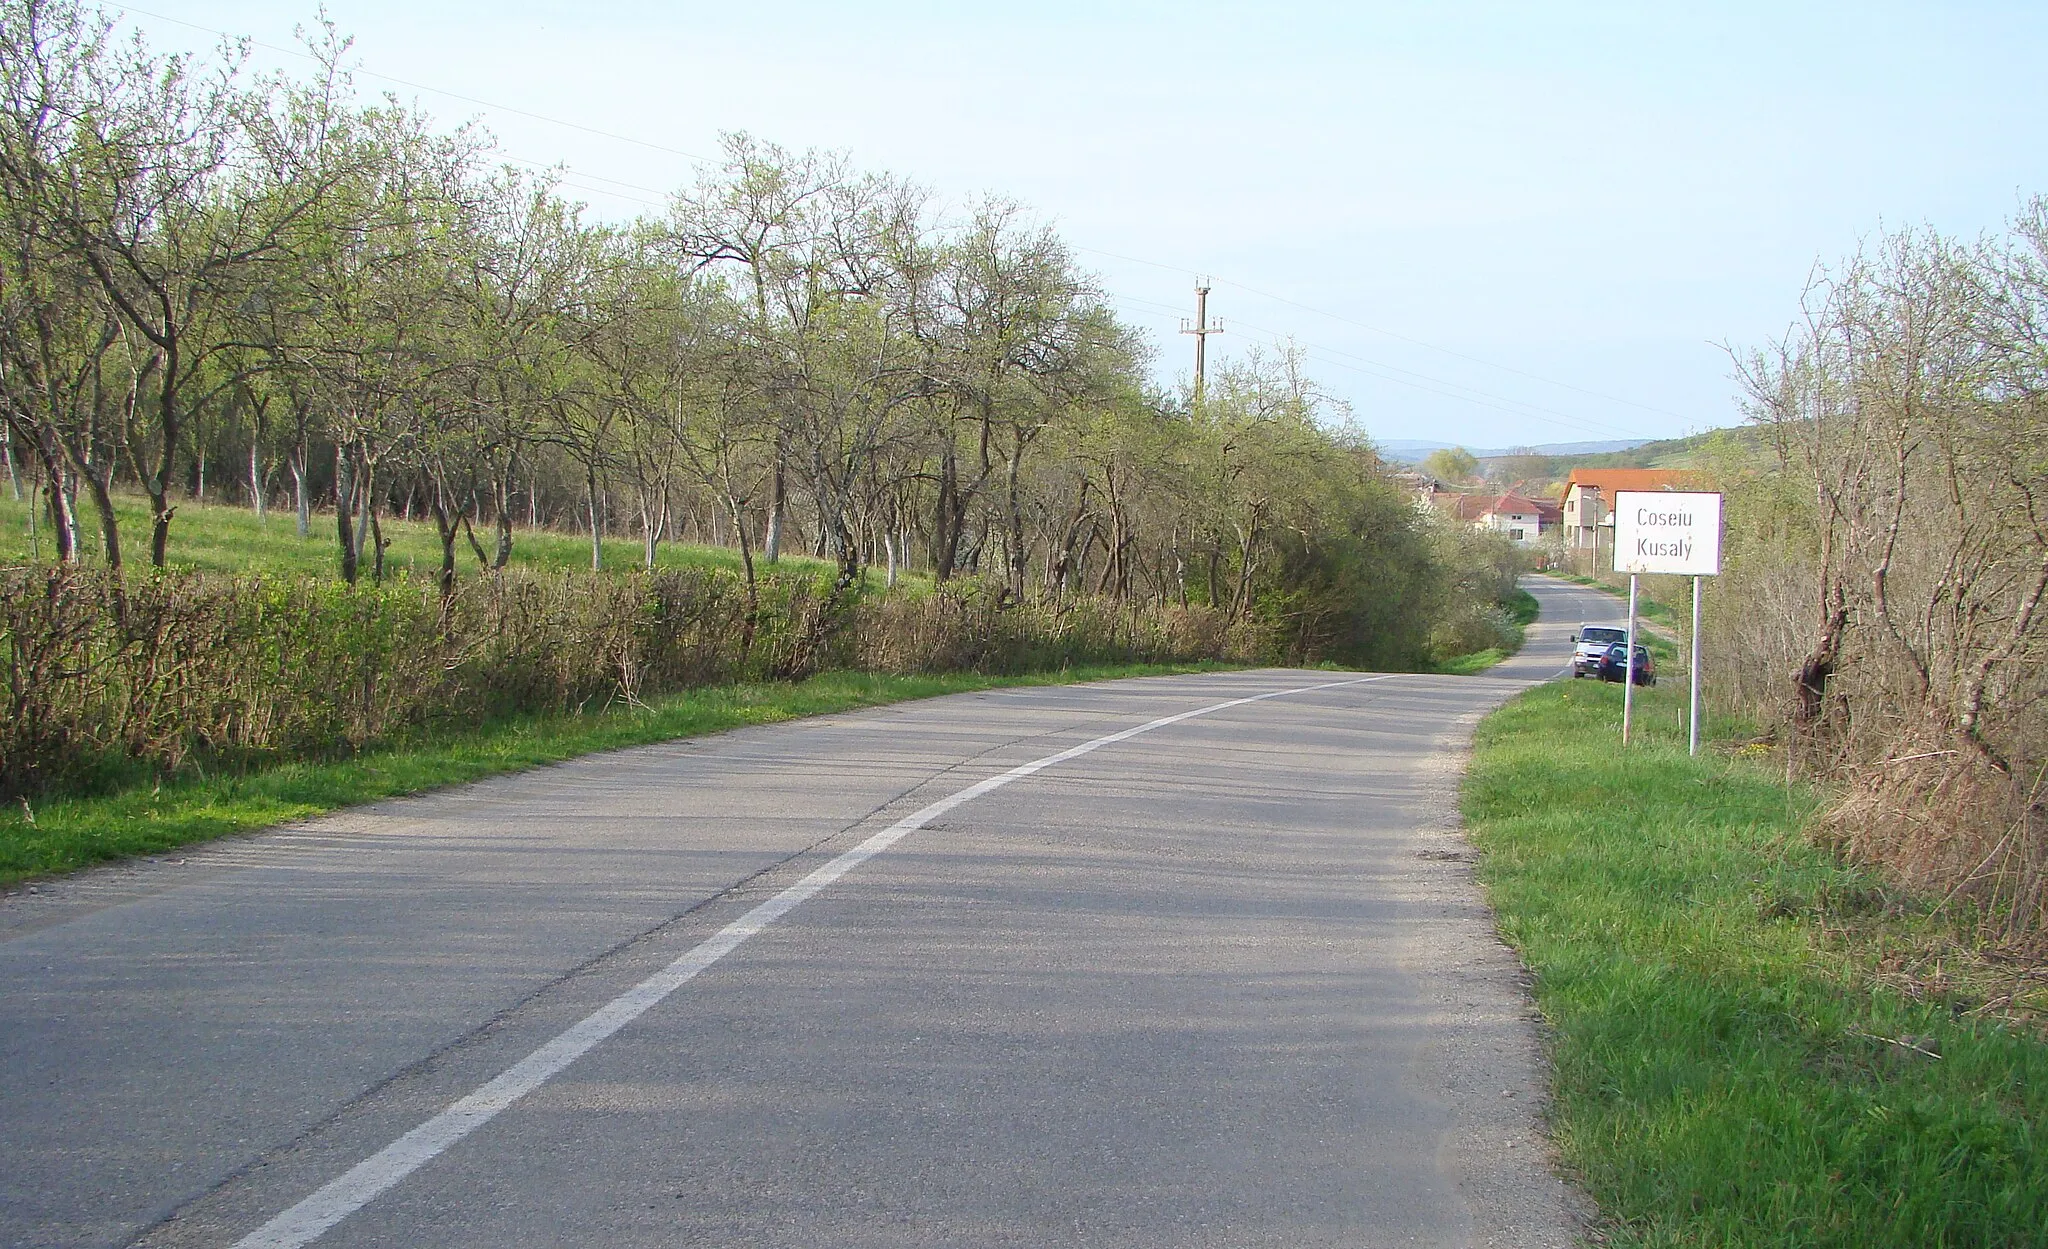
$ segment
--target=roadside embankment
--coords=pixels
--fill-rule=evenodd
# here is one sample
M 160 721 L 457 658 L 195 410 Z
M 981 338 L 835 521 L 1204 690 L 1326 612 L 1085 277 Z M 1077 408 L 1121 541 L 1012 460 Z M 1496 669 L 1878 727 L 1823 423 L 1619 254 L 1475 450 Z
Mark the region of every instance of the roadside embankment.
M 306 818 L 344 807 L 561 761 L 584 754 L 957 692 L 1022 685 L 1062 683 L 1227 668 L 1224 664 L 1144 665 L 1130 664 L 1008 676 L 967 673 L 896 675 L 835 671 L 798 682 L 736 683 L 692 690 L 604 711 L 511 717 L 479 726 L 448 725 L 414 734 L 341 760 L 288 762 L 233 775 L 192 774 L 158 784 L 33 804 L 23 798 L 12 811 L 0 810 L 0 885 L 76 869 L 104 860 L 169 851 L 183 845 Z
M 2048 1048 L 2039 1029 L 2048 1007 L 2041 983 L 1970 960 L 1966 926 L 1929 900 L 1888 893 L 1876 875 L 1843 865 L 1801 832 L 1816 802 L 1733 749 L 1688 758 L 1678 716 L 1682 688 L 1642 691 L 1639 747 L 1618 747 L 1620 687 L 1558 681 L 1520 696 L 1481 725 L 1463 808 L 1502 932 L 1532 972 L 1554 1059 L 1554 1131 L 1563 1162 L 1602 1208 L 1610 1243 L 1817 1246 L 2048 1245 Z
M 1502 622 L 1501 632 L 1504 636 L 1498 644 L 1473 652 L 1453 656 L 1439 662 L 1435 671 L 1448 675 L 1471 675 L 1486 670 L 1519 653 L 1528 626 L 1536 621 L 1540 611 L 1537 599 L 1526 590 L 1517 588 L 1498 609 Z

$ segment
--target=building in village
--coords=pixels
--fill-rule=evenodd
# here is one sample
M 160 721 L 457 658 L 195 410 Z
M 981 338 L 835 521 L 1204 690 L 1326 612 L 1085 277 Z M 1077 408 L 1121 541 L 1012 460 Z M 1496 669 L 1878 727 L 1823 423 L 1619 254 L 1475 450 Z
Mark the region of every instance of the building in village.
M 1510 492 L 1486 500 L 1480 508 L 1474 522 L 1477 527 L 1490 529 L 1504 534 L 1518 544 L 1535 545 L 1556 531 L 1561 523 L 1562 510 L 1559 504 Z
M 1624 491 L 1682 490 L 1691 488 L 1692 475 L 1682 470 L 1660 469 L 1581 469 L 1570 470 L 1561 511 L 1563 542 L 1567 553 L 1575 558 L 1596 560 L 1598 551 L 1612 550 L 1613 534 L 1612 508 L 1615 495 Z
M 1414 487 L 1418 506 L 1432 509 L 1449 519 L 1475 527 L 1499 532 L 1518 544 L 1533 546 L 1555 534 L 1561 522 L 1562 512 L 1560 505 L 1551 501 L 1531 498 L 1513 491 L 1497 494 L 1464 493 L 1446 489 L 1432 479 L 1422 478 Z

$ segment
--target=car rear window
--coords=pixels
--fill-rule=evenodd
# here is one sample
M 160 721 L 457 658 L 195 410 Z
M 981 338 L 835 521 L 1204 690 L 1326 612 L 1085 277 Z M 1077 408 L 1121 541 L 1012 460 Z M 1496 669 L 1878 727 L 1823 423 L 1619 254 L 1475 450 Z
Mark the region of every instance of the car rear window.
M 1626 641 L 1626 631 L 1618 628 L 1598 627 L 1590 627 L 1583 630 L 1582 639 L 1589 642 L 1614 643 Z

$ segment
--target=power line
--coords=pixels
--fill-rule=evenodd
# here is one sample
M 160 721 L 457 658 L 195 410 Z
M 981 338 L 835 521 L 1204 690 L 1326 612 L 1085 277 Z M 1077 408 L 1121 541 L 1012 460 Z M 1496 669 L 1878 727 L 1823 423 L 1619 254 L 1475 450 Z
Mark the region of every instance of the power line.
M 1683 414 L 1576 385 L 1458 351 L 1228 279 L 1212 279 L 1245 292 L 1458 359 L 1647 412 L 1686 419 Z M 1354 369 L 1391 381 L 1517 415 L 1551 414 L 1566 421 L 1583 420 L 1560 412 L 1330 348 L 1303 343 L 1324 356 L 1343 356 L 1368 367 Z M 400 86 L 639 147 L 706 163 L 713 163 L 713 158 L 562 118 L 373 71 L 358 63 L 351 72 Z M 565 171 L 565 187 L 652 207 L 665 207 L 664 203 L 597 187 L 583 186 L 566 180 L 567 175 L 660 196 L 660 190 L 572 170 L 564 164 L 547 165 L 522 157 L 506 157 L 542 169 L 559 168 Z M 235 41 L 238 37 L 224 30 L 128 5 L 127 12 Z M 1076 250 L 1175 272 L 1187 272 L 1181 267 L 1097 248 L 1074 245 Z M 248 38 L 248 44 L 284 55 L 317 61 L 310 52 Z M 1400 373 L 1499 402 L 1487 402 L 1372 370 Z M 1207 333 L 1221 330 L 1197 328 L 1197 355 L 1202 357 Z M 1625 432 L 1593 422 L 1595 428 L 1615 432 Z
M 647 191 L 660 196 L 661 191 L 587 173 L 558 162 L 551 164 L 506 153 L 498 153 L 502 159 L 546 173 L 551 172 L 561 175 L 556 185 L 655 208 L 667 208 L 666 201 L 650 199 L 613 189 L 583 185 L 571 179 L 609 183 L 613 186 Z
M 1377 376 L 1455 398 L 1468 398 L 1421 384 L 1425 382 L 1469 393 L 1468 401 L 1589 433 L 1609 433 L 1631 438 L 1637 432 L 1601 422 L 1595 419 L 1498 394 L 1326 346 L 1303 342 L 1302 346 L 1324 357 L 1336 356 L 1355 362 L 1360 371 L 1383 370 Z M 1272 335 L 1276 344 L 1286 336 L 1283 332 L 1245 322 L 1240 319 L 1238 325 Z M 1387 373 L 1404 374 L 1423 382 L 1406 381 Z M 1346 367 L 1339 361 L 1326 361 Z
M 572 121 L 372 71 L 359 64 L 352 72 L 401 86 L 609 139 L 701 162 L 714 163 L 713 158 Z M 240 38 L 226 31 L 132 6 L 125 11 L 233 40 Z M 317 60 L 311 53 L 249 38 L 248 44 L 282 54 Z
M 1182 319 L 1180 333 L 1195 336 L 1195 369 L 1194 396 L 1198 403 L 1204 393 L 1205 381 L 1206 340 L 1209 335 L 1224 333 L 1224 328 L 1220 319 L 1211 326 L 1207 316 L 1207 300 L 1211 289 L 1208 279 L 1197 277 L 1196 282 L 1197 311 L 1193 322 Z
M 1349 316 L 1319 308 L 1230 279 L 1218 278 L 1213 280 L 1249 293 L 1375 333 L 1459 359 L 1607 401 L 1661 415 L 1687 419 L 1682 413 L 1580 386 L 1462 352 L 1365 322 Z M 1075 245 L 1076 250 L 1180 273 L 1190 272 L 1186 268 L 1097 248 Z
M 1326 363 L 1394 383 L 1493 410 L 1584 433 L 1615 434 L 1632 438 L 1638 432 L 1598 422 L 1589 418 L 1489 392 L 1446 379 L 1294 337 L 1286 333 L 1238 319 L 1238 326 L 1268 335 L 1276 346 L 1284 340 L 1291 340 Z M 1173 305 L 1113 292 L 1119 303 L 1147 305 L 1160 311 L 1139 314 L 1164 318 L 1178 311 Z

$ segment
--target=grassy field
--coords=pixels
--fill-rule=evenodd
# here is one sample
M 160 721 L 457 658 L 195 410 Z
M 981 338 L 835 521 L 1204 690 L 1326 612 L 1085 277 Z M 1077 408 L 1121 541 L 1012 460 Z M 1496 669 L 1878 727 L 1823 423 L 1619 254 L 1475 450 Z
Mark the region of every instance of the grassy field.
M 245 507 L 206 505 L 187 500 L 178 503 L 170 534 L 168 557 L 171 565 L 221 572 L 256 572 L 339 577 L 339 546 L 332 513 L 315 513 L 308 536 L 298 537 L 292 512 L 272 512 L 261 522 Z M 440 542 L 431 522 L 383 518 L 379 522 L 390 545 L 386 552 L 386 573 L 431 577 L 440 567 Z M 589 569 L 591 549 L 587 535 L 521 527 L 515 533 L 511 563 L 532 568 Z M 32 541 L 29 528 L 30 509 L 0 485 L 0 566 L 54 558 L 47 523 Z M 124 562 L 133 569 L 147 567 L 150 532 L 146 498 L 124 495 L 116 497 Z M 741 567 L 737 549 L 667 542 L 657 549 L 657 567 Z M 626 569 L 642 567 L 645 549 L 636 538 L 610 538 L 603 544 L 606 568 Z M 97 559 L 101 544 L 96 513 L 87 505 L 81 514 L 81 547 L 89 559 Z M 830 561 L 785 553 L 778 567 L 826 574 L 833 568 Z M 458 575 L 475 575 L 479 566 L 466 541 L 458 541 Z M 492 535 L 478 532 L 489 550 Z
M 190 843 L 309 817 L 338 808 L 559 761 L 576 755 L 949 693 L 1008 686 L 1060 683 L 1218 669 L 1221 665 L 1175 667 L 1130 665 L 1015 677 L 958 674 L 904 677 L 842 672 L 824 674 L 800 683 L 714 687 L 650 701 L 649 705 L 590 715 L 519 719 L 466 731 L 426 735 L 345 761 L 284 764 L 247 775 L 193 780 L 0 812 L 0 884 L 66 871 L 108 859 L 167 851 Z
M 1642 745 L 1618 748 L 1619 687 L 1563 681 L 1524 694 L 1481 726 L 1464 807 L 1502 930 L 1532 971 L 1555 1062 L 1554 1132 L 1564 1161 L 1603 1210 L 1607 1243 L 1648 1246 L 2048 1246 L 2048 1047 L 2036 1032 L 2043 986 L 1996 994 L 1961 971 L 1973 964 L 1967 925 L 1926 900 L 1903 897 L 1809 844 L 1799 832 L 1814 798 L 1785 790 L 1764 763 L 1733 754 L 1685 755 L 1677 689 L 1642 691 Z

